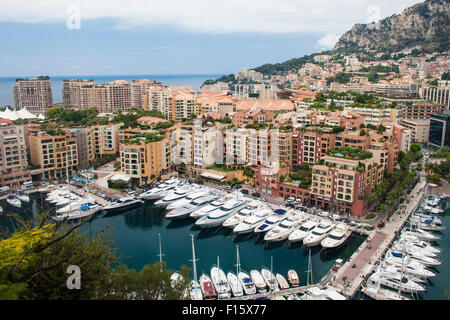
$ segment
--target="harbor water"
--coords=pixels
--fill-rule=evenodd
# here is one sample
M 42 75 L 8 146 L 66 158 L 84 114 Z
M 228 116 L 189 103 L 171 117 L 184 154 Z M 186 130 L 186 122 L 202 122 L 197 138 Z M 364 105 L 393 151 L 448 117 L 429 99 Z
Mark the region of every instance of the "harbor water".
M 308 267 L 308 249 L 300 244 L 289 246 L 286 241 L 273 243 L 265 243 L 262 236 L 253 234 L 234 236 L 229 228 L 201 229 L 195 226 L 193 219 L 171 220 L 165 219 L 165 210 L 155 206 L 149 201 L 139 208 L 107 217 L 98 217 L 85 224 L 80 230 L 91 235 L 109 226 L 115 240 L 111 245 L 118 249 L 116 254 L 121 256 L 121 262 L 131 268 L 139 270 L 145 265 L 159 261 L 159 253 L 158 234 L 160 234 L 163 259 L 167 264 L 168 268 L 177 271 L 182 264 L 192 268 L 192 256 L 190 234 L 194 235 L 197 263 L 198 277 L 204 272 L 209 274 L 212 266 L 216 264 L 219 256 L 220 267 L 226 272 L 236 270 L 236 245 L 239 246 L 241 269 L 248 272 L 253 269 L 261 270 L 264 266 L 270 268 L 271 257 L 273 257 L 273 274 L 279 273 L 286 277 L 289 269 L 294 269 L 299 274 L 301 285 L 305 285 Z M 311 250 L 311 258 L 313 282 L 318 282 L 330 269 L 338 257 L 346 261 L 367 237 L 353 234 L 342 247 L 325 251 L 319 246 Z M 427 284 L 427 291 L 418 298 L 428 300 L 439 300 L 448 299 L 443 292 L 450 287 L 450 279 L 445 268 L 450 259 L 450 253 L 447 249 L 450 245 L 450 227 L 441 232 L 441 238 L 438 243 L 442 251 L 440 258 L 442 265 L 435 268 L 437 276 Z M 21 209 L 12 207 L 5 201 L 1 201 L 4 212 L 0 217 L 0 226 L 12 230 L 16 227 L 11 224 L 11 214 L 18 214 L 28 219 L 32 218 L 32 203 L 24 203 Z M 36 205 L 39 211 L 49 208 L 44 200 L 45 194 L 37 193 L 29 196 Z M 445 202 L 446 214 L 441 216 L 444 225 L 450 226 L 450 204 Z

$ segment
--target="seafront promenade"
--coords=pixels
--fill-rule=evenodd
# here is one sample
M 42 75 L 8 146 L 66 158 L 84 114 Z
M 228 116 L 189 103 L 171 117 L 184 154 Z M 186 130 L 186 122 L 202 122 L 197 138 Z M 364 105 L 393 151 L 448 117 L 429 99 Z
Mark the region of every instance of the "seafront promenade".
M 368 278 L 377 262 L 384 257 L 386 251 L 392 243 L 410 216 L 417 208 L 421 202 L 426 192 L 426 181 L 422 176 L 419 182 L 410 193 L 408 198 L 409 202 L 400 206 L 383 228 L 372 231 L 368 237 L 348 260 L 336 273 L 329 282 L 333 286 L 341 290 L 341 293 L 349 298 L 354 297 L 361 287 L 362 283 Z

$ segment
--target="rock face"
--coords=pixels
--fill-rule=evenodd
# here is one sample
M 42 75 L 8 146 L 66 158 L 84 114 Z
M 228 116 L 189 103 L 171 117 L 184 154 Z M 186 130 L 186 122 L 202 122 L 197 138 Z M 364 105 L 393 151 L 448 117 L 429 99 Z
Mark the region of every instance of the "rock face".
M 424 51 L 448 51 L 450 46 L 449 22 L 450 4 L 450 0 L 429 0 L 407 8 L 403 11 L 401 15 L 394 15 L 372 24 L 357 24 L 349 31 L 342 35 L 333 50 L 346 49 L 353 51 L 367 50 L 386 51 L 400 51 L 406 49 L 417 48 Z

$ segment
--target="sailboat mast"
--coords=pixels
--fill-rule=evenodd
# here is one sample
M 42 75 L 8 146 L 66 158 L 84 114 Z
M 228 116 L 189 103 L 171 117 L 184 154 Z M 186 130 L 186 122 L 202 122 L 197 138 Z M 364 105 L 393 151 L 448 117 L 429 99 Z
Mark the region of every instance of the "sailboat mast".
M 194 240 L 194 236 L 191 234 L 192 248 L 193 264 L 193 270 L 194 278 L 194 282 L 197 283 L 197 277 L 196 260 L 195 255 Z
M 237 257 L 236 270 L 236 275 L 237 277 L 240 272 L 240 265 L 239 250 L 238 245 L 236 245 L 236 253 Z
M 162 256 L 165 254 L 162 254 L 161 247 L 161 242 L 160 233 L 158 233 L 159 245 L 159 253 L 158 257 L 159 255 L 160 265 L 160 272 L 164 271 L 162 269 Z

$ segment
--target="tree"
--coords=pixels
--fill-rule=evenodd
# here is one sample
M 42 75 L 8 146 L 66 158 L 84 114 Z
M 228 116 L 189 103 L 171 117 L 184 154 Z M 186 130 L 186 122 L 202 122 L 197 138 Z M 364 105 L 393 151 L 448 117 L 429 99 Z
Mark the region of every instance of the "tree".
M 422 151 L 421 150 L 421 148 L 419 144 L 411 144 L 410 149 L 410 151 L 414 153 Z

